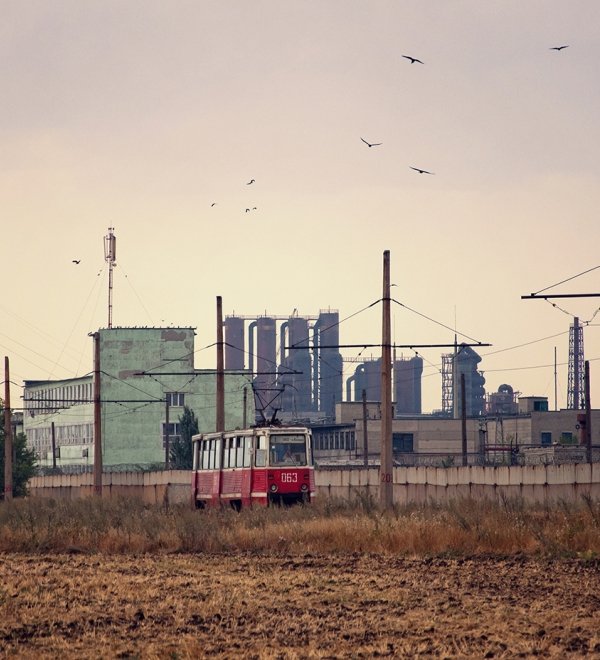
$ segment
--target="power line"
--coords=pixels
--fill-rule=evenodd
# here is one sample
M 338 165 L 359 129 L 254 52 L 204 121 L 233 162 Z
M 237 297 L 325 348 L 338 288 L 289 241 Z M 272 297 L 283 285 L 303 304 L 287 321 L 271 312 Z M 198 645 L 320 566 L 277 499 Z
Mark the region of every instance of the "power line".
M 549 289 L 560 285 L 600 268 L 600 265 L 598 265 L 580 273 L 566 279 L 562 281 L 544 288 L 526 297 L 536 297 L 540 293 Z M 573 296 L 577 296 L 580 294 L 570 294 Z M 569 297 L 569 293 L 567 295 L 562 297 Z M 593 294 L 596 295 L 600 295 L 600 294 Z

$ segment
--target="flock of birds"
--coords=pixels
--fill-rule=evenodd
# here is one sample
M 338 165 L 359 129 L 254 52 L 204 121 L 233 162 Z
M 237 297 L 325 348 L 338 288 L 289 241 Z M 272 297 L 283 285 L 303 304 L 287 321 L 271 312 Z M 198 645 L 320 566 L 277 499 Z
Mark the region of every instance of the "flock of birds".
M 415 63 L 423 65 L 425 64 L 422 60 L 410 55 L 402 55 L 402 58 L 409 60 L 410 64 L 415 64 Z M 419 174 L 433 175 L 436 173 L 419 167 L 409 166 L 409 168 Z M 381 146 L 384 143 L 378 142 L 370 142 L 360 136 L 360 140 L 369 148 Z M 553 50 L 559 52 L 570 46 L 566 44 L 564 45 L 550 47 L 549 50 Z M 256 211 L 258 207 L 245 207 L 245 213 Z M 253 178 L 245 184 L 247 185 L 251 185 L 255 183 L 255 179 Z M 216 206 L 217 202 L 211 203 L 211 208 Z
M 410 55 L 402 55 L 403 58 L 409 60 L 410 64 L 419 64 L 424 65 L 425 63 L 421 60 Z M 409 166 L 410 169 L 420 174 L 434 175 L 435 173 L 419 167 Z M 381 146 L 384 143 L 378 142 L 370 142 L 361 137 L 360 140 L 369 148 Z M 569 47 L 568 44 L 551 47 L 548 49 L 559 52 Z M 245 207 L 245 213 L 249 213 L 257 210 L 257 206 Z M 252 178 L 245 184 L 249 186 L 255 183 L 255 179 Z M 80 264 L 81 260 L 79 259 L 73 259 L 72 263 L 76 265 Z M 217 202 L 212 202 L 210 206 L 213 207 L 217 205 Z
M 423 61 L 417 58 L 410 55 L 402 55 L 402 57 L 410 61 L 410 64 L 414 64 L 416 63 L 424 65 Z M 413 170 L 420 174 L 433 175 L 436 173 L 418 167 L 408 166 Z M 360 140 L 370 148 L 373 147 L 380 146 L 384 143 L 371 143 L 361 137 Z M 566 45 L 556 46 L 549 48 L 550 50 L 554 50 L 559 52 L 566 48 L 570 47 L 567 43 Z

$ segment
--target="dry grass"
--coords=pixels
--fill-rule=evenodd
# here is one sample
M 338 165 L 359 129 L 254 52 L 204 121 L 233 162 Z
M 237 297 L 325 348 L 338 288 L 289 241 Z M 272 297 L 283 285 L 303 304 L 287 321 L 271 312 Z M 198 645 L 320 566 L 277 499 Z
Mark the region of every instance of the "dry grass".
M 400 507 L 385 515 L 366 500 L 351 506 L 329 501 L 310 507 L 195 512 L 183 507 L 146 507 L 132 500 L 100 501 L 92 498 L 73 502 L 30 499 L 0 506 L 0 657 L 39 658 L 265 658 L 269 659 L 390 657 L 505 658 L 541 656 L 551 658 L 600 656 L 600 504 L 591 500 L 548 507 L 529 507 L 514 499 L 498 503 L 465 501 L 442 506 Z
M 371 502 L 358 500 L 352 505 L 329 501 L 306 507 L 254 509 L 236 513 L 230 510 L 193 511 L 184 506 L 149 507 L 136 500 L 101 500 L 90 498 L 76 501 L 32 499 L 0 505 L 0 552 L 81 552 L 90 553 L 205 552 L 309 553 L 313 552 L 376 553 L 405 556 L 467 556 L 487 554 L 504 555 L 523 553 L 530 555 L 595 557 L 600 554 L 600 503 L 587 499 L 575 504 L 560 502 L 552 506 L 526 506 L 522 500 L 505 500 L 498 502 L 465 500 L 442 505 L 396 507 L 392 512 L 383 513 Z

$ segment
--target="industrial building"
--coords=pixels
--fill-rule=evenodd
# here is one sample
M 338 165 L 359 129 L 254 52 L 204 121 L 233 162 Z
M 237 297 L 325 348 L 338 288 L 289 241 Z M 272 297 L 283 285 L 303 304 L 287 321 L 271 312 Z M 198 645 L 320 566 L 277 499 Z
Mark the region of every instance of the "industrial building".
M 396 413 L 418 414 L 422 413 L 421 394 L 421 381 L 423 370 L 423 360 L 419 355 L 411 358 L 393 359 L 392 367 L 393 388 Z M 381 400 L 381 358 L 365 360 L 365 361 L 357 366 L 353 375 L 346 380 L 346 401 L 361 401 L 364 391 L 367 400 Z
M 185 406 L 191 408 L 198 419 L 200 432 L 215 431 L 216 413 L 216 376 L 213 370 L 194 369 L 194 329 L 190 327 L 171 328 L 110 328 L 98 330 L 103 465 L 115 469 L 164 463 L 166 443 L 179 437 L 179 418 Z M 25 381 L 24 400 L 24 428 L 29 446 L 35 450 L 41 467 L 93 465 L 94 417 L 94 377 L 90 375 L 79 378 L 51 381 Z M 228 428 L 242 427 L 255 418 L 250 376 L 242 372 L 230 373 L 225 371 L 225 422 Z
M 254 374 L 253 385 L 257 422 L 268 419 L 275 413 L 289 413 L 297 418 L 310 417 L 319 412 L 333 420 L 336 406 L 342 399 L 343 362 L 339 349 L 339 315 L 338 311 L 326 310 L 314 316 L 272 316 L 267 315 L 249 316 L 229 315 L 224 320 L 225 354 L 225 368 L 229 370 L 247 369 Z
M 466 418 L 467 460 L 469 464 L 502 464 L 539 462 L 543 460 L 554 462 L 556 456 L 561 456 L 561 460 L 585 460 L 582 413 L 574 410 L 549 411 L 547 397 L 518 397 L 517 410 L 512 414 L 486 415 Z M 365 407 L 360 402 L 343 402 L 336 407 L 336 424 L 313 426 L 315 459 L 323 466 L 330 462 L 356 464 L 364 461 L 366 432 L 368 460 L 372 463 L 378 463 L 381 447 L 381 404 L 377 401 L 368 401 Z M 395 414 L 392 423 L 392 445 L 394 460 L 397 465 L 459 465 L 462 461 L 462 420 L 443 416 Z M 600 410 L 591 410 L 592 442 L 595 460 L 600 460 Z

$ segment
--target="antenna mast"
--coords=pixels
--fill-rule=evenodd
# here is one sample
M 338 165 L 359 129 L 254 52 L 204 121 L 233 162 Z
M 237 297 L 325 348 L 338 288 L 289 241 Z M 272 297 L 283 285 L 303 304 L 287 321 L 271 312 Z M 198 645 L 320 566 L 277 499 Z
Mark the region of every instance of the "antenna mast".
M 116 267 L 116 238 L 113 232 L 114 228 L 109 226 L 108 230 L 109 234 L 104 237 L 104 246 L 105 260 L 109 265 L 108 305 L 108 329 L 112 328 L 112 309 L 113 279 L 113 268 Z

